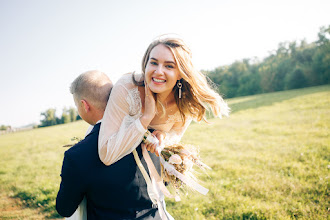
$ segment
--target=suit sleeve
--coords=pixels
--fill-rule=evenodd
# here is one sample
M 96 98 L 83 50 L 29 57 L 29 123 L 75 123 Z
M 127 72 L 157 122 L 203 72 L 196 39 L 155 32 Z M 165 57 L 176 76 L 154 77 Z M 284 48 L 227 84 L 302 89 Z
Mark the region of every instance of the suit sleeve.
M 67 151 L 64 157 L 61 175 L 62 180 L 61 181 L 60 188 L 56 200 L 56 209 L 59 214 L 64 217 L 70 217 L 75 211 L 83 199 L 85 192 L 86 184 L 84 183 L 80 173 L 78 173 L 77 166 L 73 161 L 74 156 Z

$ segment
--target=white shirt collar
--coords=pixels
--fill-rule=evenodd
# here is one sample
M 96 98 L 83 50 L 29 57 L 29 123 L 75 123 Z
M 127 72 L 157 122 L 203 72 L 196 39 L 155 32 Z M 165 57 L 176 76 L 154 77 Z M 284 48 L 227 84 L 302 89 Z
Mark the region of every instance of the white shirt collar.
M 87 130 L 85 134 L 85 137 L 91 132 L 94 127 L 93 125 L 90 125 Z M 101 122 L 102 122 L 102 118 L 101 120 L 97 121 L 95 125 Z

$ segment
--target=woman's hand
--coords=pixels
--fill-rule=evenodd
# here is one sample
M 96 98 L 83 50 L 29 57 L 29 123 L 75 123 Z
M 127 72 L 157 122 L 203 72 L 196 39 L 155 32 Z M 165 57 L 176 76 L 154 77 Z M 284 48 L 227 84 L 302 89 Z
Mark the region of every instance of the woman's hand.
M 148 126 L 155 116 L 156 112 L 156 102 L 152 92 L 146 82 L 145 83 L 145 99 L 144 112 L 140 119 L 143 126 L 147 129 Z
M 159 157 L 159 153 L 157 147 L 160 147 L 162 151 L 163 147 L 161 146 L 163 145 L 163 141 L 166 136 L 164 132 L 157 130 L 155 130 L 152 134 L 158 139 L 159 143 L 157 144 L 147 143 L 143 143 L 142 146 L 145 146 L 147 150 L 151 152 L 151 153 L 155 153 L 157 157 L 158 155 Z
M 151 134 L 154 134 L 158 140 L 159 141 L 159 145 L 163 150 L 163 140 L 165 139 L 166 135 L 166 133 L 162 131 L 158 130 L 153 130 L 155 131 Z

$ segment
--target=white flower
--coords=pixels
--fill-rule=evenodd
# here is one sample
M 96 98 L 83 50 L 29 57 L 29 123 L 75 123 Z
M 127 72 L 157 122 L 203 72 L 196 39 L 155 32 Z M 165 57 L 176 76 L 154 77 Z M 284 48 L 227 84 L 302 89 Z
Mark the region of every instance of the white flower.
M 191 154 L 191 152 L 185 149 L 183 149 L 180 151 L 180 155 L 185 156 L 190 156 Z
M 181 164 L 182 162 L 182 160 L 180 156 L 176 154 L 175 154 L 170 157 L 168 162 L 171 164 Z
M 192 168 L 194 164 L 190 159 L 186 158 L 183 160 L 183 164 L 185 165 L 187 171 L 188 171 Z

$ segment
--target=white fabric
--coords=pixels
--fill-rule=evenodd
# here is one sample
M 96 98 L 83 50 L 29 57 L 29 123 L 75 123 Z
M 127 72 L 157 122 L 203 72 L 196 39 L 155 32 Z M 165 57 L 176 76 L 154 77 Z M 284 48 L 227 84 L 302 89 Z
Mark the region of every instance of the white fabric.
M 129 154 L 141 143 L 143 136 L 146 131 L 139 120 L 142 115 L 142 106 L 139 89 L 132 81 L 132 74 L 127 74 L 122 76 L 114 86 L 111 93 L 103 118 L 99 135 L 99 156 L 102 162 L 107 165 L 111 165 L 125 156 Z M 187 119 L 184 125 L 179 115 L 178 110 L 163 117 L 156 117 L 151 123 L 148 128 L 150 128 L 163 131 L 167 133 L 165 140 L 166 141 L 165 145 L 179 142 L 183 134 L 190 123 L 192 119 Z
M 134 157 L 137 164 L 147 184 L 147 191 L 153 203 L 154 204 L 158 206 L 160 216 L 162 220 L 172 220 L 173 218 L 166 210 L 166 208 L 164 200 L 164 196 L 162 193 L 162 192 L 158 186 L 155 179 L 154 178 L 150 179 L 139 158 L 138 154 L 134 148 L 133 153 Z
M 93 125 L 90 125 L 87 130 L 85 134 L 85 137 L 91 132 L 94 127 Z
M 68 220 L 87 220 L 87 201 L 85 196 L 84 198 L 76 210 L 73 215 L 67 218 L 64 219 Z
M 94 125 L 89 125 L 89 126 L 85 134 L 85 137 L 91 132 L 94 127 Z M 100 120 L 95 123 L 97 124 L 99 123 L 102 122 L 102 119 L 100 119 Z

